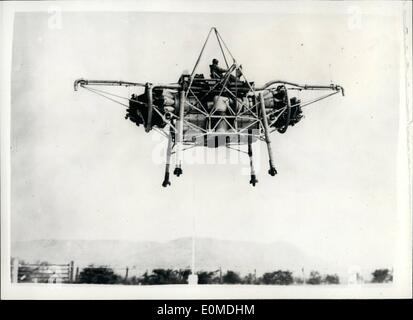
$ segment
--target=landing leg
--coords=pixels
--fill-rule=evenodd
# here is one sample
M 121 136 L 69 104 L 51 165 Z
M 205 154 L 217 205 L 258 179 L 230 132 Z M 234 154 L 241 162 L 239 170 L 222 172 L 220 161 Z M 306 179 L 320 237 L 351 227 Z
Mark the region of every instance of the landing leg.
M 274 166 L 273 161 L 273 157 L 271 145 L 270 135 L 269 130 L 268 121 L 265 108 L 265 104 L 263 94 L 261 91 L 259 95 L 260 97 L 260 102 L 262 114 L 263 123 L 265 136 L 269 158 L 269 165 L 270 167 L 268 173 L 272 176 L 273 176 L 278 173 L 277 172 Z
M 179 116 L 179 118 L 176 125 L 177 127 L 176 140 L 177 150 L 176 148 L 177 159 L 176 168 L 175 166 L 174 174 L 178 177 L 183 173 L 182 169 L 182 165 L 183 133 L 183 120 L 184 116 L 185 96 L 185 92 L 183 89 L 180 93 Z
M 170 133 L 168 139 L 167 151 L 166 156 L 166 160 L 165 173 L 164 180 L 162 184 L 163 187 L 168 187 L 166 186 L 171 185 L 169 178 L 170 172 L 169 173 L 170 167 L 170 163 L 172 151 L 172 133 Z
M 251 179 L 249 183 L 253 185 L 255 188 L 255 184 L 259 182 L 258 181 L 256 178 L 256 177 L 253 160 L 252 145 L 252 132 L 250 129 L 248 132 L 248 153 L 250 164 L 251 175 Z

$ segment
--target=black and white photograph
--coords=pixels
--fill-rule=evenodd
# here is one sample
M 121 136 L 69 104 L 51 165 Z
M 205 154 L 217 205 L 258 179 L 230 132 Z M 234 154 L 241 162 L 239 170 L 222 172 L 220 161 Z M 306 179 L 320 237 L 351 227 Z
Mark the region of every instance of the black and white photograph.
M 264 299 L 412 298 L 412 3 L 408 1 L 211 1 L 38 1 L 1 3 L 1 250 L 2 299 Z

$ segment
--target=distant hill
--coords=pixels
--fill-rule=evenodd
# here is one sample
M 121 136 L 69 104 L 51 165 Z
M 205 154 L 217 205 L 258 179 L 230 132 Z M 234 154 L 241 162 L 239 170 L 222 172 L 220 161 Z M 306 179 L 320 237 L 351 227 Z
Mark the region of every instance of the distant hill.
M 192 242 L 192 238 L 182 238 L 166 242 L 143 242 L 100 240 L 50 240 L 18 241 L 12 243 L 12 256 L 32 263 L 40 261 L 46 261 L 52 263 L 67 263 L 72 260 L 79 266 L 96 265 L 121 266 L 134 266 L 138 270 L 143 270 L 157 268 L 186 268 L 190 266 Z M 308 256 L 298 248 L 285 242 L 261 243 L 221 240 L 205 238 L 197 238 L 196 243 L 196 270 L 215 270 L 221 267 L 224 270 L 231 269 L 242 273 L 253 272 L 255 268 L 258 273 L 280 269 L 287 269 L 298 272 L 302 267 L 318 269 L 323 263 L 315 258 Z

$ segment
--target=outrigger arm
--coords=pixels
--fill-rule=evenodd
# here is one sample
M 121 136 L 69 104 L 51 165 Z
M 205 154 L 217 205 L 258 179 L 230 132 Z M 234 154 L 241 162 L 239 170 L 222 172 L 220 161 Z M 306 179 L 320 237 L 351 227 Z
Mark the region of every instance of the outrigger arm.
M 286 81 L 280 80 L 272 80 L 260 87 L 256 87 L 254 91 L 259 91 L 268 89 L 270 87 L 275 84 L 284 85 L 288 85 L 300 90 L 326 90 L 341 91 L 341 92 L 344 97 L 344 88 L 338 85 L 330 84 L 332 85 L 308 85 L 306 84 L 302 85 Z
M 139 86 L 143 87 L 147 84 L 143 83 L 129 82 L 124 81 L 108 80 L 89 80 L 81 78 L 74 81 L 74 89 L 76 92 L 79 86 L 92 85 L 116 86 L 127 86 L 125 87 L 132 86 Z
M 153 84 L 148 82 L 144 83 L 130 82 L 118 80 L 89 80 L 81 78 L 74 81 L 74 89 L 76 92 L 79 86 L 84 87 L 90 85 L 115 86 L 122 86 L 127 87 L 132 86 L 143 87 L 146 89 L 147 101 L 148 115 L 145 130 L 147 132 L 151 131 L 152 127 L 153 102 L 153 89 L 169 89 L 176 90 L 182 87 L 178 84 Z

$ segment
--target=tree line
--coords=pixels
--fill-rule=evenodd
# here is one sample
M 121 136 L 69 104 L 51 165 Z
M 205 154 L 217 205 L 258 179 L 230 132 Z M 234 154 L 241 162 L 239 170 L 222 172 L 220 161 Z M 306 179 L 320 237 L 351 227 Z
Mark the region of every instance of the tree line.
M 198 278 L 198 284 L 243 284 L 266 285 L 280 285 L 303 284 L 315 285 L 328 284 L 340 284 L 340 277 L 336 274 L 327 274 L 323 275 L 316 271 L 311 271 L 308 277 L 295 277 L 291 271 L 285 270 L 278 270 L 271 272 L 267 272 L 258 277 L 252 273 L 242 276 L 237 272 L 230 270 L 223 273 L 215 271 L 201 271 L 197 272 Z M 83 268 L 76 280 L 77 283 L 104 284 L 152 285 L 173 284 L 188 284 L 188 278 L 191 273 L 190 269 L 154 269 L 150 272 L 146 272 L 141 276 L 125 277 L 115 273 L 110 267 L 100 267 L 91 266 Z M 378 283 L 390 282 L 394 279 L 389 269 L 377 269 L 372 274 L 372 278 L 371 282 Z

